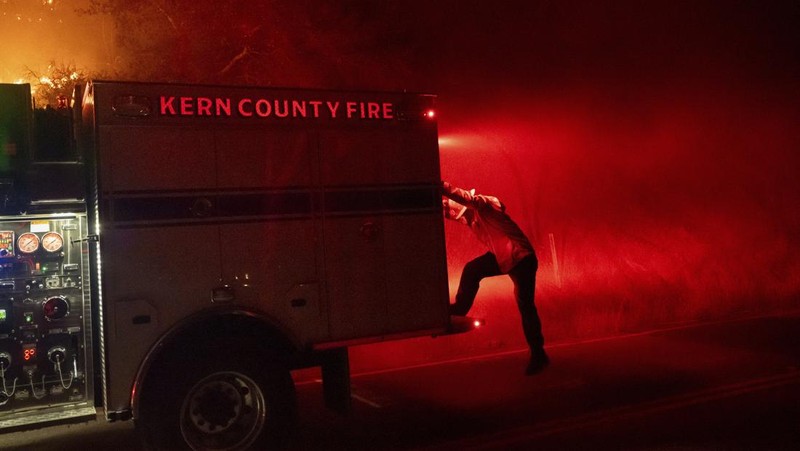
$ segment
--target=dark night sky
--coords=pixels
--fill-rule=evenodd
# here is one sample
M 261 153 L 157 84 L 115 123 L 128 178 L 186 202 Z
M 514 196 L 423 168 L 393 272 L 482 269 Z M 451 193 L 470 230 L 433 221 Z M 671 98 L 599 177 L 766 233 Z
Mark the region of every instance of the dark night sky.
M 422 53 L 434 72 L 445 74 L 448 80 L 490 81 L 510 84 L 515 87 L 536 91 L 567 82 L 600 84 L 611 87 L 635 86 L 667 80 L 684 80 L 688 81 L 730 79 L 748 81 L 769 78 L 797 78 L 798 64 L 800 8 L 796 2 L 634 2 L 548 1 L 530 2 L 436 1 L 437 8 L 429 14 L 421 14 L 417 27 L 430 34 L 422 42 L 432 44 Z

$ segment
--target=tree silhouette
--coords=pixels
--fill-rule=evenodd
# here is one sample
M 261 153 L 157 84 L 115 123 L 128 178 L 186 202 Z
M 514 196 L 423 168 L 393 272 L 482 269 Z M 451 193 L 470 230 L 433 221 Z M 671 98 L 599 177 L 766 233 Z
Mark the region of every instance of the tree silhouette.
M 206 83 L 319 86 L 351 88 L 397 88 L 411 79 L 415 48 L 420 46 L 419 38 L 399 21 L 393 19 L 400 5 L 393 2 L 373 2 L 362 0 L 327 2 L 315 0 L 242 2 L 235 0 L 200 2 L 185 0 L 92 0 L 82 14 L 104 14 L 113 18 L 116 30 L 115 45 L 119 55 L 117 65 L 118 77 L 130 79 Z

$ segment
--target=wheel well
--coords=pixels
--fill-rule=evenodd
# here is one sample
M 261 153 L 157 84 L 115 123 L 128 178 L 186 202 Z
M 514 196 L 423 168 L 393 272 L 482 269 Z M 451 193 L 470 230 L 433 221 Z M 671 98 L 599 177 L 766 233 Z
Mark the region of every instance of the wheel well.
M 174 329 L 158 342 L 143 363 L 134 382 L 131 402 L 134 418 L 138 417 L 140 397 L 148 395 L 149 389 L 165 372 L 180 370 L 180 362 L 190 359 L 203 359 L 215 352 L 247 352 L 254 357 L 261 356 L 279 360 L 282 365 L 290 366 L 297 353 L 297 347 L 288 336 L 264 318 L 241 312 L 229 312 L 203 316 Z

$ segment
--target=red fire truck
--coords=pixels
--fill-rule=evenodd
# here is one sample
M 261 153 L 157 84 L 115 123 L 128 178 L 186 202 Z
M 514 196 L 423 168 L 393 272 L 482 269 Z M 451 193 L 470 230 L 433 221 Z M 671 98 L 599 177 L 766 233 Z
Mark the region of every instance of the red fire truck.
M 436 123 L 432 112 L 434 96 L 417 94 L 179 85 L 95 81 L 78 88 L 69 108 L 33 109 L 29 85 L 0 85 L 0 391 L 0 431 L 18 430 L 56 421 L 86 421 L 101 404 L 108 420 L 134 419 L 146 443 L 156 448 L 244 449 L 278 437 L 293 415 L 294 391 L 291 369 L 321 366 L 325 402 L 331 407 L 345 410 L 349 401 L 348 345 L 408 337 L 444 334 L 453 329 L 447 312 L 448 292 Z

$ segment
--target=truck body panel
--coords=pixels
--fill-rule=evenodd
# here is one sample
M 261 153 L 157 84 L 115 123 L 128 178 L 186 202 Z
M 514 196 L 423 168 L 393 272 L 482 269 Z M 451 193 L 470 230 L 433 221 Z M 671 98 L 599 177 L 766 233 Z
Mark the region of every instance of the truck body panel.
M 130 403 L 131 380 L 156 337 L 161 336 L 195 313 L 225 302 L 264 315 L 291 335 L 291 340 L 303 347 L 443 329 L 447 326 L 447 291 L 442 218 L 440 213 L 438 145 L 435 123 L 421 117 L 397 118 L 407 104 L 432 100 L 409 94 L 337 92 L 104 83 L 97 82 L 87 90 L 83 123 L 92 125 L 90 144 L 96 145 L 97 191 L 96 203 L 102 228 L 98 245 L 103 265 L 103 306 L 116 327 L 108 327 L 109 410 L 125 410 Z M 120 116 L 114 108 L 119 99 L 147 99 L 151 112 L 146 116 Z M 359 110 L 347 117 L 346 104 L 392 105 L 392 117 L 362 118 Z M 196 116 L 198 99 L 211 99 L 231 105 L 231 114 Z M 266 98 L 274 107 L 270 117 L 246 116 L 251 110 L 235 112 Z M 295 102 L 305 102 L 306 117 L 291 117 L 287 110 Z M 136 317 L 151 315 L 150 324 L 140 332 L 129 326 Z M 212 303 L 215 290 L 229 290 L 232 299 Z M 309 101 L 330 111 L 311 114 Z M 287 118 L 274 116 L 285 101 Z M 192 104 L 180 115 L 181 102 Z M 125 349 L 124 355 L 114 354 L 113 349 Z M 338 105 L 336 117 L 328 105 Z

